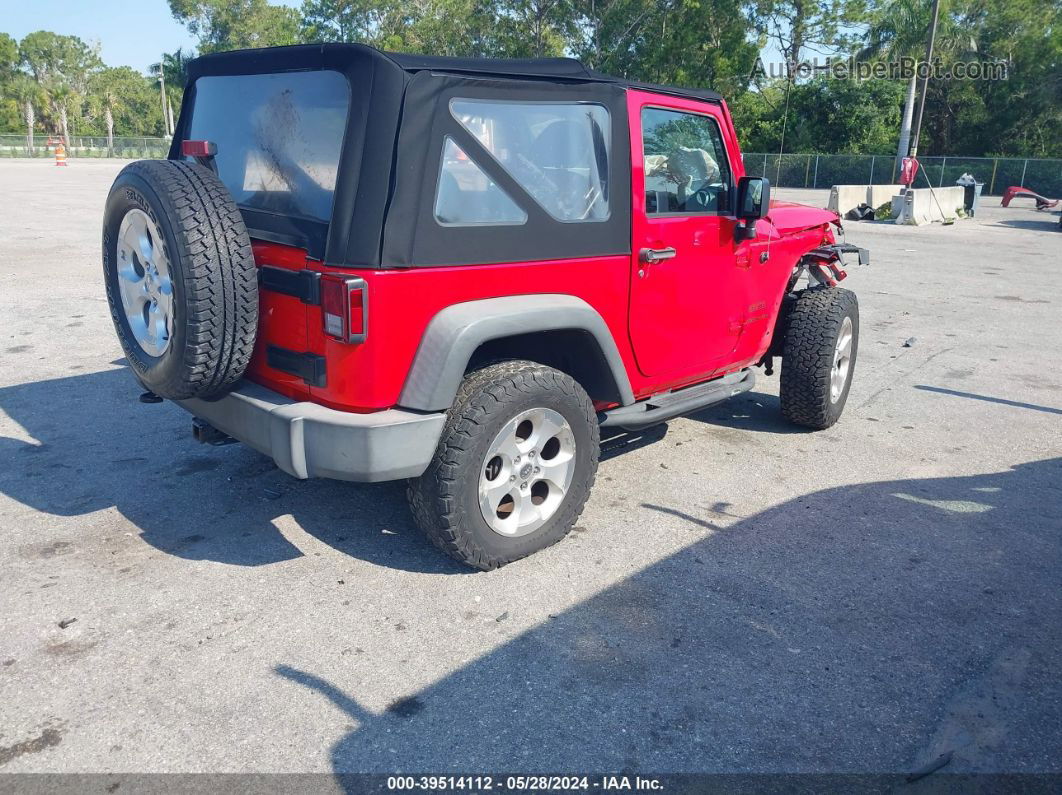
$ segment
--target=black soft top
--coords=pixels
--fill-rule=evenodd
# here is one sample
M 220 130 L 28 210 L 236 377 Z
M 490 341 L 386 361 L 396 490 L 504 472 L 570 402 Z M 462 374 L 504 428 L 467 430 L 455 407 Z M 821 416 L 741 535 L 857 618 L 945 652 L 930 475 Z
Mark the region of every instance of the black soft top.
M 331 68 L 360 61 L 366 51 L 395 65 L 406 72 L 431 71 L 492 77 L 507 77 L 616 84 L 637 89 L 710 101 L 721 101 L 721 95 L 709 89 L 677 87 L 633 81 L 612 76 L 590 69 L 577 59 L 560 57 L 513 59 L 483 58 L 466 58 L 383 52 L 362 44 L 328 43 L 316 45 L 301 45 L 230 51 L 203 56 L 192 61 L 188 66 L 189 82 L 204 74 L 244 74 L 306 68 L 305 64 L 315 60 Z
M 630 167 L 626 88 L 634 88 L 717 103 L 721 98 L 713 91 L 646 85 L 601 74 L 570 58 L 514 59 L 472 59 L 384 53 L 365 45 L 338 43 L 230 51 L 193 59 L 170 159 L 181 159 L 180 145 L 191 129 L 198 79 L 208 77 L 330 70 L 345 74 L 350 88 L 350 103 L 329 222 L 240 205 L 252 237 L 299 245 L 325 264 L 343 267 L 407 267 L 531 261 L 625 254 L 630 252 Z M 597 223 L 562 223 L 550 217 L 451 114 L 448 103 L 455 98 L 526 102 L 595 103 L 607 109 L 611 123 L 607 185 L 612 197 L 609 217 Z M 512 197 L 528 216 L 525 224 L 450 227 L 437 223 L 432 210 L 445 139 L 467 152 L 486 175 Z

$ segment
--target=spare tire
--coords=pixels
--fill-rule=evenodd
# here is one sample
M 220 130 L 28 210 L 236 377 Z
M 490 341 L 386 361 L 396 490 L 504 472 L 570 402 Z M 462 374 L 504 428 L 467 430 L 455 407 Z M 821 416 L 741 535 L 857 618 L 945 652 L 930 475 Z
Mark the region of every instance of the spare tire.
M 106 292 L 115 329 L 134 374 L 146 389 L 166 399 L 206 398 L 220 396 L 242 378 L 253 351 L 258 321 L 257 276 L 248 233 L 234 199 L 211 169 L 189 162 L 144 160 L 127 165 L 116 178 L 107 199 L 103 227 L 103 261 Z

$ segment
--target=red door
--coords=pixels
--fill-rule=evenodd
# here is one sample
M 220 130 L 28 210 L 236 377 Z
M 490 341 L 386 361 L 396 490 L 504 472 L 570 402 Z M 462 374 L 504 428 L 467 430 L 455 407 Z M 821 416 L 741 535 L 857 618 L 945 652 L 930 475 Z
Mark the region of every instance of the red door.
M 731 162 L 739 162 L 731 130 L 718 106 L 631 90 L 628 95 L 632 153 L 632 264 L 629 330 L 639 370 L 645 375 L 680 380 L 724 367 L 736 349 L 749 301 L 749 244 L 734 242 L 735 221 L 728 206 L 736 180 Z

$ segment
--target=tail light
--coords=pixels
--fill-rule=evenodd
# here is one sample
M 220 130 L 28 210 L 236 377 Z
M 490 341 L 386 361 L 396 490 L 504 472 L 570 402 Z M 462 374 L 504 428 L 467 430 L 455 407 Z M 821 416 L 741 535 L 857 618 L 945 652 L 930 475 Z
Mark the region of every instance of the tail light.
M 320 289 L 324 334 L 345 343 L 359 343 L 365 341 L 367 330 L 367 285 L 364 279 L 327 274 L 320 277 Z
M 203 158 L 216 156 L 217 152 L 217 147 L 215 143 L 207 140 L 184 140 L 181 144 L 181 152 L 185 157 Z

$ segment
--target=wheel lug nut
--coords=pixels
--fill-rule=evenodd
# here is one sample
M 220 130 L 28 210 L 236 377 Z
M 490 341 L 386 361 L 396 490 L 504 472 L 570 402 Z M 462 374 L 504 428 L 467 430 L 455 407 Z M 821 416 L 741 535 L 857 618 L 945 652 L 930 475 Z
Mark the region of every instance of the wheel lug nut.
M 534 473 L 539 473 L 540 471 L 539 467 L 535 467 L 534 469 Z
M 509 482 L 510 480 L 511 484 L 513 481 L 514 483 L 516 479 L 515 476 L 510 476 Z
M 522 490 L 526 490 L 527 486 L 527 483 L 525 482 L 523 483 L 521 483 L 521 488 Z

